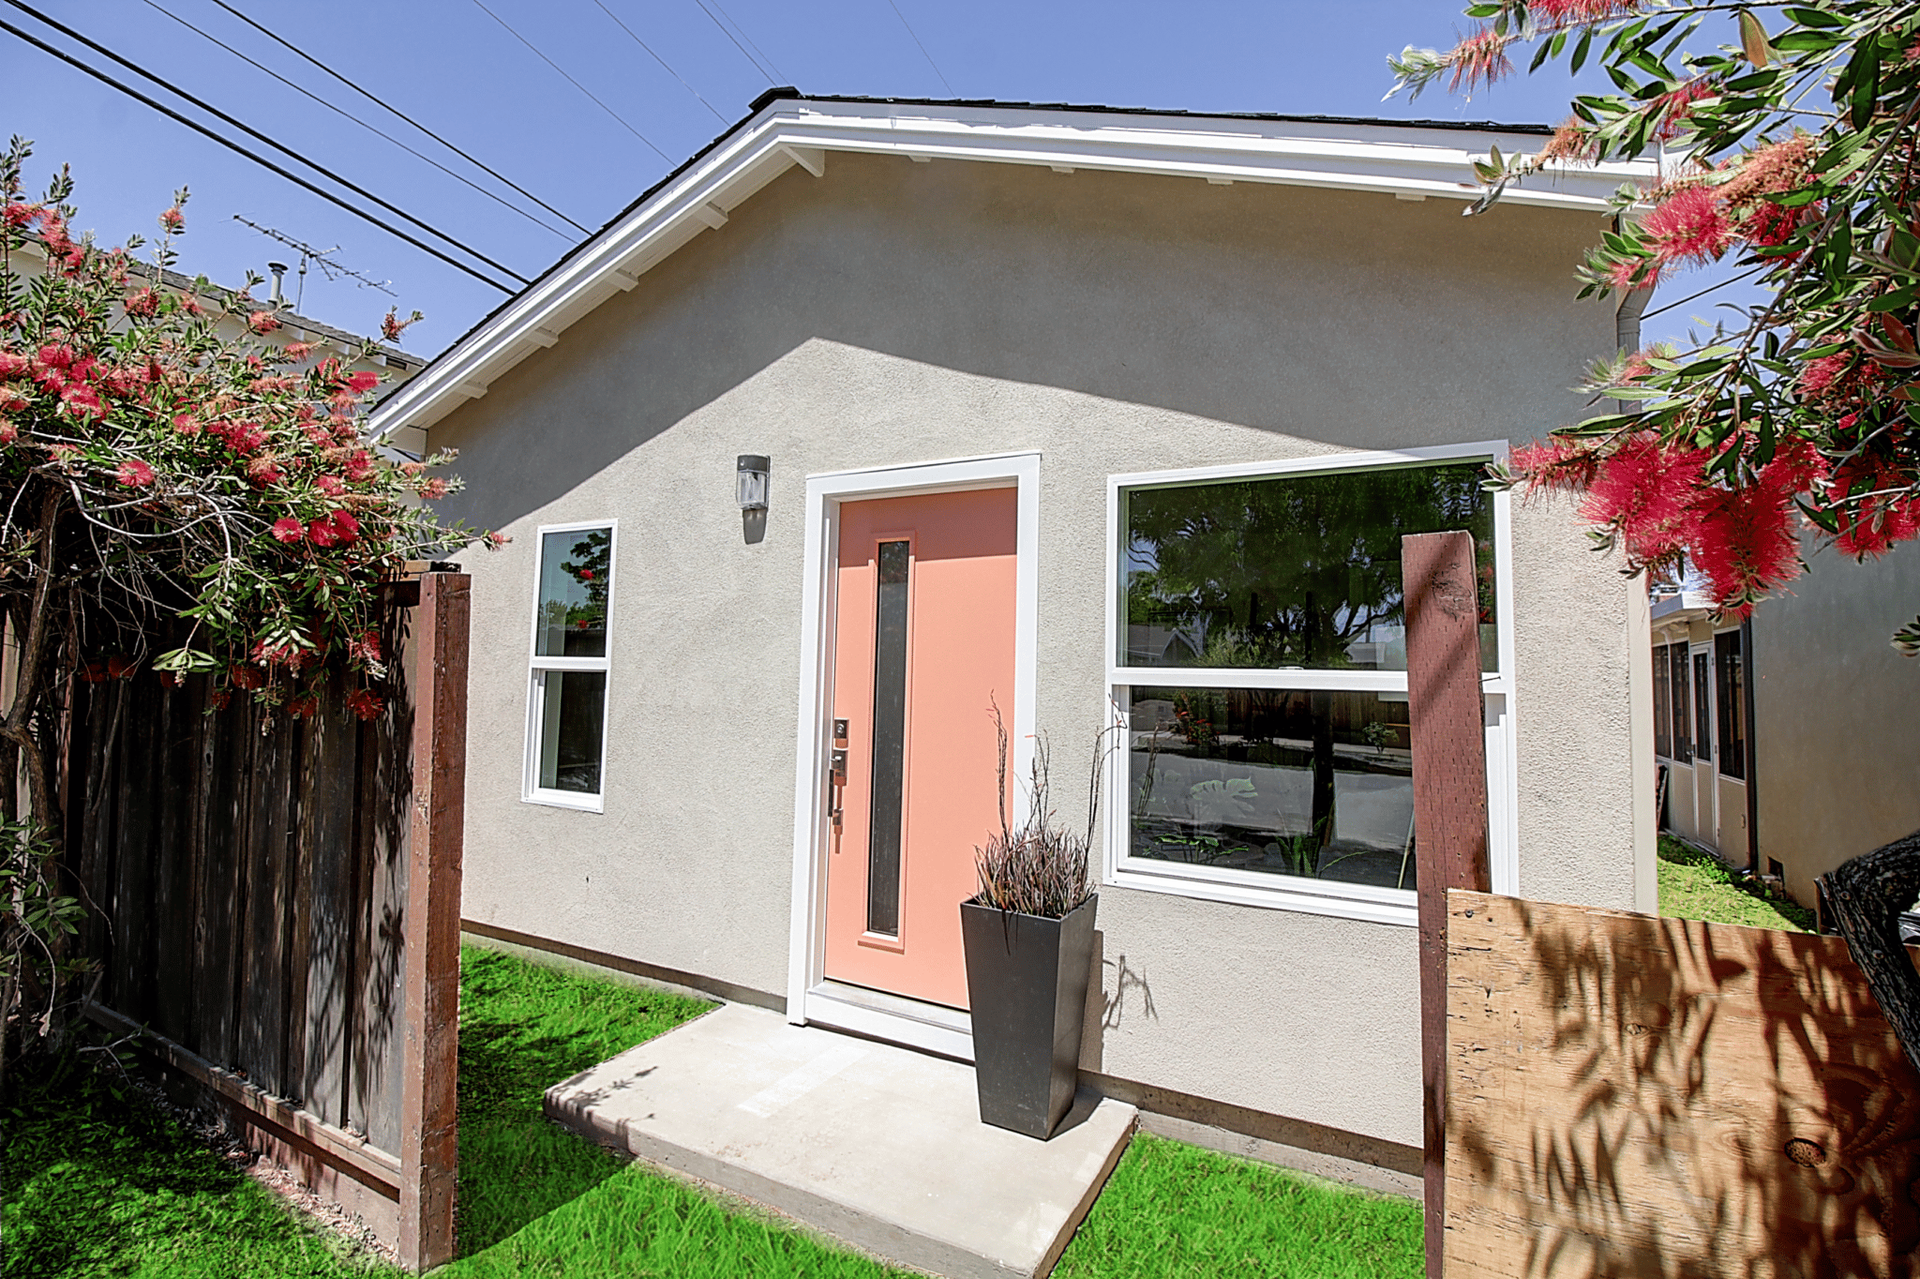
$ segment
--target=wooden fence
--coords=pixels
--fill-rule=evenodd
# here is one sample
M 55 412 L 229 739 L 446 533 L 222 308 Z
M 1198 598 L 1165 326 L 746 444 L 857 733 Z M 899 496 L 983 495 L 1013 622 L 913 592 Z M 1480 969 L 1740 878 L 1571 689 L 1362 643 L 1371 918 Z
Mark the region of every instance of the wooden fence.
M 348 713 L 340 681 L 329 683 L 319 714 L 305 721 L 263 712 L 242 695 L 215 710 L 204 677 L 170 688 L 151 672 L 77 687 L 71 741 L 68 844 L 102 913 L 94 942 L 108 964 L 96 1018 L 119 1029 L 145 1028 L 144 1045 L 173 1070 L 222 1101 L 266 1152 L 320 1192 L 359 1212 L 417 1270 L 452 1256 L 460 857 L 464 776 L 468 578 L 433 572 L 396 585 L 387 633 L 392 695 L 384 715 L 365 723 Z
M 1449 894 L 1448 1106 L 1445 1271 L 1448 1279 L 1517 1279 L 1522 1276 L 1628 1276 L 1664 1279 L 1833 1279 L 1920 1274 L 1920 1081 L 1839 938 L 1691 922 L 1456 891 Z

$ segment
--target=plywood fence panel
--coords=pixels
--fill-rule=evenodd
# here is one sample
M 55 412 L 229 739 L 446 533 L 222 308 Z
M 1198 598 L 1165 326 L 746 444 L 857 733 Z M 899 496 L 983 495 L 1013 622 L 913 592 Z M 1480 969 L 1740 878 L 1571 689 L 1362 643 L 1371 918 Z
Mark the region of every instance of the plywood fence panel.
M 1920 1082 L 1838 938 L 1707 924 L 1454 891 L 1449 894 L 1449 1143 L 1445 1261 L 1447 1279 L 1517 1279 L 1535 1276 L 1785 1279 L 1920 1275 Z

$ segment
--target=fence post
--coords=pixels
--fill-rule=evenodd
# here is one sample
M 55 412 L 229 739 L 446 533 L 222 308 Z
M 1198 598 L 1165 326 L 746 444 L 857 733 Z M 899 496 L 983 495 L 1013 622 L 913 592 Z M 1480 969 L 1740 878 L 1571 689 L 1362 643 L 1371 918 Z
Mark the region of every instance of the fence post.
M 470 577 L 461 573 L 423 574 L 412 626 L 413 796 L 408 853 L 408 901 L 404 919 L 404 1055 L 400 1149 L 401 1170 L 399 1248 L 402 1265 L 417 1273 L 453 1258 L 457 1144 L 456 1122 L 460 916 L 470 592 Z
M 1427 1277 L 1440 1279 L 1444 1255 L 1447 1044 L 1447 889 L 1490 891 L 1484 727 L 1474 544 L 1469 532 L 1408 535 L 1401 540 L 1415 816 L 1424 1125 L 1424 1216 Z

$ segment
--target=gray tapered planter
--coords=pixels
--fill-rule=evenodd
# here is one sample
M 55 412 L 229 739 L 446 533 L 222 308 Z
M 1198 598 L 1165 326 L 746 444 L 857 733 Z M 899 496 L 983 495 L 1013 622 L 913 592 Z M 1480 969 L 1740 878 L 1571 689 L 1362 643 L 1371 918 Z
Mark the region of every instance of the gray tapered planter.
M 1003 911 L 969 901 L 960 904 L 980 1114 L 982 1122 L 1045 1140 L 1072 1106 L 1076 1090 L 1084 1013 L 1090 977 L 1097 894 L 1060 920 Z

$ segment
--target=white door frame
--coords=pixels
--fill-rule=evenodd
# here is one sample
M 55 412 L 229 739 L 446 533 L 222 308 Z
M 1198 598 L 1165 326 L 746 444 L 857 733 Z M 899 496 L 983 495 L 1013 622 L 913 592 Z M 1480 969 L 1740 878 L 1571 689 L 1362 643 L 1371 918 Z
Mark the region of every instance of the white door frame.
M 1720 849 L 1718 810 L 1719 753 L 1722 746 L 1718 739 L 1716 649 L 1710 639 L 1707 643 L 1689 642 L 1689 678 L 1693 683 L 1693 760 L 1695 768 L 1696 839 L 1718 854 Z M 1700 766 L 1700 727 L 1703 723 L 1706 727 L 1710 756 L 1703 771 Z M 1706 656 L 1706 676 L 1704 689 L 1696 678 L 1700 655 Z M 1705 799 L 1700 797 L 1704 777 Z
M 1010 728 L 1013 776 L 1025 778 L 1033 753 L 1038 582 L 1037 570 L 1039 453 L 1030 452 L 809 476 L 807 481 L 798 731 L 796 756 L 794 850 L 787 1017 L 794 1025 L 815 1022 L 972 1061 L 970 1023 L 964 1014 L 893 996 L 827 988 L 825 973 L 825 885 L 828 839 L 826 792 L 833 682 L 833 622 L 840 504 L 845 501 L 1006 487 L 1017 490 L 1015 677 Z

